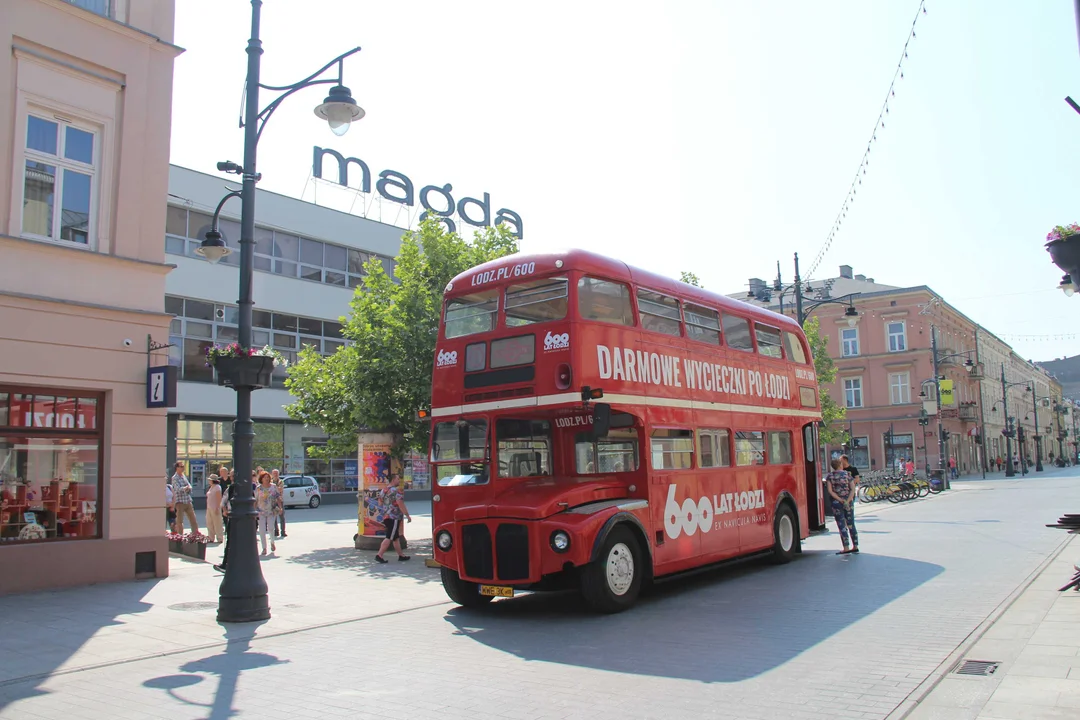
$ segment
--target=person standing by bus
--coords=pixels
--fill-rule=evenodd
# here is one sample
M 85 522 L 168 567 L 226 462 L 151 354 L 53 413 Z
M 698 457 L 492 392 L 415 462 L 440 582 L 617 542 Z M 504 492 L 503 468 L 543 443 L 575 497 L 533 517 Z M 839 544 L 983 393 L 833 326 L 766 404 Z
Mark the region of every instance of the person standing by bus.
M 826 475 L 827 486 L 831 501 L 832 512 L 839 531 L 844 549 L 840 554 L 859 553 L 858 536 L 854 521 L 853 501 L 855 494 L 855 485 L 850 474 L 842 468 L 843 458 L 836 458 L 831 461 L 832 471 Z
M 411 523 L 411 516 L 405 504 L 403 493 L 399 486 L 401 479 L 399 473 L 391 473 L 389 486 L 381 492 L 380 501 L 385 513 L 383 524 L 385 528 L 385 536 L 375 557 L 376 562 L 384 564 L 388 561 L 382 556 L 388 550 L 392 544 L 397 552 L 399 561 L 407 561 L 411 557 L 402 553 L 400 540 L 401 536 L 401 525 L 403 517 Z
M 842 462 L 842 469 L 850 475 L 853 482 L 856 488 L 861 479 L 859 470 L 851 464 L 847 455 L 842 455 L 840 458 Z

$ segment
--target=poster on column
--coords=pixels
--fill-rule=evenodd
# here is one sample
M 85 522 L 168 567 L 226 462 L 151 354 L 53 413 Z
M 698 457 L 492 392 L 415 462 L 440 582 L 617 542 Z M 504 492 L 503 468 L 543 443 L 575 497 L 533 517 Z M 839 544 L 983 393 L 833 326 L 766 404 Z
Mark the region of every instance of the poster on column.
M 383 521 L 387 511 L 380 503 L 381 492 L 388 486 L 391 471 L 390 444 L 364 444 L 361 449 L 361 495 L 362 499 L 361 532 L 365 536 L 374 537 L 382 534 L 384 530 Z

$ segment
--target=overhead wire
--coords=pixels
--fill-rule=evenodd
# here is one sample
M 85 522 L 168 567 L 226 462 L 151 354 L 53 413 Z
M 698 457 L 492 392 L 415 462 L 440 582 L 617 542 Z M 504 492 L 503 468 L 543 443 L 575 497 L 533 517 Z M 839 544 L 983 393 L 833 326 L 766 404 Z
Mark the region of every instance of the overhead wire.
M 835 238 L 850 207 L 854 202 L 858 186 L 862 185 L 862 178 L 866 173 L 872 144 L 877 141 L 877 131 L 885 129 L 885 118 L 889 113 L 889 100 L 895 97 L 896 82 L 904 78 L 903 63 L 908 57 L 908 47 L 912 40 L 916 38 L 916 26 L 920 16 L 927 14 L 925 6 L 926 0 L 920 0 L 916 14 L 904 45 L 903 50 L 879 113 L 865 151 L 847 194 L 822 247 L 815 256 L 806 274 L 807 277 L 811 276 L 821 263 Z

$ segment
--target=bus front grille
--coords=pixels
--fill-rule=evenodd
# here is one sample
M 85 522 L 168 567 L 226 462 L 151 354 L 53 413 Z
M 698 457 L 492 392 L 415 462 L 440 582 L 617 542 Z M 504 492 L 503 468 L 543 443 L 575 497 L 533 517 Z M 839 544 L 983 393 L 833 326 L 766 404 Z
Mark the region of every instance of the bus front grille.
M 505 524 L 500 524 L 496 532 L 496 551 L 498 578 L 507 581 L 528 579 L 530 574 L 529 559 L 529 542 L 527 526 L 522 524 Z
M 493 562 L 491 533 L 486 524 L 467 524 L 462 527 L 462 556 L 465 575 L 471 578 L 491 580 L 493 576 Z

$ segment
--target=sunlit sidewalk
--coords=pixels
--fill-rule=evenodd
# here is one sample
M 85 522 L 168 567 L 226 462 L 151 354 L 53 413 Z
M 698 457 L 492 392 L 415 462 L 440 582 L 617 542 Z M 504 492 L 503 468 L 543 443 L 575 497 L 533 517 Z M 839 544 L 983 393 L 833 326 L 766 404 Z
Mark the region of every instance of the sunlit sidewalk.
M 1029 585 L 1020 588 L 942 666 L 926 684 L 927 690 L 915 707 L 906 704 L 889 716 L 889 720 L 908 718 L 912 720 L 1009 720 L 1074 719 L 1080 717 L 1080 591 L 1058 592 L 1075 574 L 1074 564 L 1080 563 L 1080 542 L 1063 532 L 1063 548 L 1038 570 Z M 1048 523 L 1065 511 L 1048 510 Z

